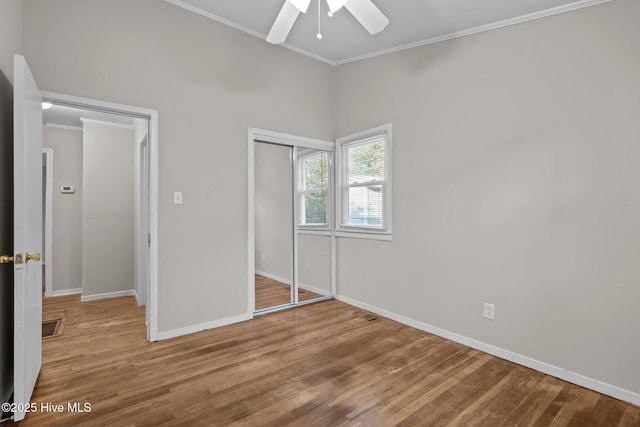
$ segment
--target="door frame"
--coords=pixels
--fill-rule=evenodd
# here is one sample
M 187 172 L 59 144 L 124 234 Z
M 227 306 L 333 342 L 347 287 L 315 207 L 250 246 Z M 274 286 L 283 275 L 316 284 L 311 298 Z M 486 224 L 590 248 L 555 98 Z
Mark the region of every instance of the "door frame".
M 59 105 L 118 114 L 149 120 L 148 139 L 148 192 L 149 197 L 148 214 L 148 229 L 150 240 L 149 246 L 148 281 L 149 285 L 147 291 L 147 341 L 158 341 L 158 210 L 158 177 L 159 173 L 158 156 L 158 111 L 152 109 L 127 105 L 46 91 L 41 91 L 43 100 Z
M 43 148 L 42 152 L 45 156 L 46 162 L 46 175 L 44 192 L 45 196 L 44 234 L 45 238 L 44 245 L 44 259 L 45 273 L 44 277 L 45 285 L 45 297 L 49 297 L 53 296 L 53 211 L 53 167 L 54 150 L 50 148 Z
M 147 186 L 148 182 L 148 135 L 146 132 L 136 143 L 138 170 L 137 182 L 138 188 L 138 215 L 136 219 L 138 223 L 138 244 L 136 250 L 136 254 L 138 261 L 138 275 L 136 278 L 136 297 L 140 306 L 146 306 L 148 303 L 148 249 L 147 241 L 148 237 L 148 222 L 142 219 L 148 217 L 148 190 Z
M 329 295 L 302 302 L 298 301 L 297 289 L 298 283 L 298 256 L 297 251 L 298 241 L 297 209 L 296 197 L 297 179 L 293 178 L 293 204 L 294 208 L 293 219 L 293 269 L 292 286 L 293 302 L 257 311 L 255 309 L 255 146 L 256 142 L 295 147 L 311 148 L 328 151 L 333 153 L 335 148 L 334 142 L 250 127 L 248 131 L 248 246 L 248 275 L 247 288 L 248 294 L 247 313 L 251 319 L 255 315 L 281 310 L 305 304 L 334 298 L 335 292 Z M 333 272 L 336 260 L 336 256 L 333 232 L 331 234 L 332 291 L 335 290 L 335 276 Z M 296 153 L 293 149 L 293 165 L 296 165 Z

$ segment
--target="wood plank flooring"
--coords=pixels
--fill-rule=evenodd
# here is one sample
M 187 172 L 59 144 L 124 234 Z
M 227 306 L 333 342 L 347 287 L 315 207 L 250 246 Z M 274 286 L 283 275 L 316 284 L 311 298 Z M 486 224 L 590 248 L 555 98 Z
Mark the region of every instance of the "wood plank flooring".
M 256 274 L 255 277 L 255 308 L 258 310 L 291 303 L 291 287 L 284 283 Z M 299 288 L 298 291 L 298 301 L 306 301 L 315 298 L 320 297 L 321 295 Z
M 37 412 L 28 414 L 20 426 L 424 426 L 640 426 L 640 407 L 633 406 L 489 355 L 380 317 L 370 322 L 353 314 L 357 309 L 337 301 L 327 301 L 257 317 L 253 320 L 155 343 L 145 342 L 144 310 L 130 297 L 80 303 L 78 295 L 44 299 L 44 313 L 66 313 L 64 335 L 43 342 L 43 366 L 32 401 L 38 403 L 89 402 L 92 409 L 89 413 L 57 413 Z

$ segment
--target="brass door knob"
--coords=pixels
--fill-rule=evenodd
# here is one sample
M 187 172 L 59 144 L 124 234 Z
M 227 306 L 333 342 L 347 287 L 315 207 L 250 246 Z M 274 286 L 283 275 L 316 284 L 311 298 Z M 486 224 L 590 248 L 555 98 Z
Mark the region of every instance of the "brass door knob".
M 32 254 L 26 253 L 26 262 L 28 262 L 30 260 L 36 261 L 40 261 L 41 257 L 41 255 L 40 253 L 36 253 Z
M 13 256 L 3 255 L 1 256 L 0 257 L 0 264 L 7 264 L 11 262 L 13 262 L 14 258 Z

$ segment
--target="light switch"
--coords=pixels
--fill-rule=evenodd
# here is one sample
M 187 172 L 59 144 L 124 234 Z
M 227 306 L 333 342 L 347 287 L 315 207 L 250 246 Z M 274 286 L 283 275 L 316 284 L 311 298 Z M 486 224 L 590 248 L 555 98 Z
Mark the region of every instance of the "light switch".
M 174 192 L 174 205 L 180 205 L 183 203 L 183 199 L 182 192 Z

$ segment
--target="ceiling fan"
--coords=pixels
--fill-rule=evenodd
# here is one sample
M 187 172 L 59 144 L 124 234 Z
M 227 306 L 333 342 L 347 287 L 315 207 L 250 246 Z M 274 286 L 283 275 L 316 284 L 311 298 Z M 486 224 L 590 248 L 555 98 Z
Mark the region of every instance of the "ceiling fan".
M 329 16 L 336 12 L 344 6 L 360 23 L 371 35 L 375 34 L 383 30 L 390 21 L 375 5 L 371 0 L 326 0 L 329 7 Z M 285 0 L 284 4 L 273 25 L 265 41 L 275 44 L 283 43 L 286 39 L 300 13 L 306 13 L 310 4 L 311 0 Z

